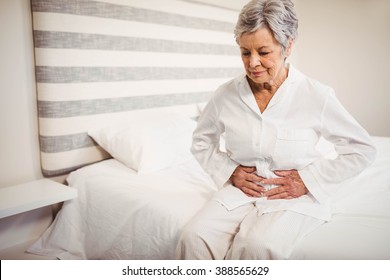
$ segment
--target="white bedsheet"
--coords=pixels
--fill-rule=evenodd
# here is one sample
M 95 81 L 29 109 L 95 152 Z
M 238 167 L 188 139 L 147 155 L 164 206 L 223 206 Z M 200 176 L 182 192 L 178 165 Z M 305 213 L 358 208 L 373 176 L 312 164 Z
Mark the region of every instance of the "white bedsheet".
M 182 227 L 202 206 L 211 196 L 216 188 L 194 159 L 173 168 L 147 175 L 138 175 L 114 159 L 110 159 L 81 169 L 71 174 L 68 179 L 70 186 L 78 190 L 79 198 L 66 202 L 53 223 L 40 239 L 28 249 L 30 253 L 52 256 L 62 259 L 173 259 L 175 247 Z M 331 221 L 307 236 L 297 247 L 292 255 L 292 259 L 390 259 L 390 138 L 381 138 L 375 137 L 378 153 L 376 162 L 357 177 L 347 182 L 344 187 L 334 194 L 333 217 Z
M 65 203 L 52 225 L 44 234 L 41 239 L 29 248 L 29 252 L 52 256 L 62 259 L 172 259 L 181 228 L 201 207 L 210 197 L 216 189 L 209 178 L 201 169 L 195 160 L 191 160 L 177 167 L 150 175 L 139 175 L 116 160 L 110 159 L 81 169 L 71 174 L 68 179 L 70 185 L 78 190 L 78 198 Z

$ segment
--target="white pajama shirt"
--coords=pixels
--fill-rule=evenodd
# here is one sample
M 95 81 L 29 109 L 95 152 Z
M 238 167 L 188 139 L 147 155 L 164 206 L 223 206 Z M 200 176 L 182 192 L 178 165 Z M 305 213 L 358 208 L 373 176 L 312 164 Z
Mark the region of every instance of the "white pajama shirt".
M 332 187 L 357 174 L 370 164 L 375 156 L 375 149 L 368 134 L 343 107 L 336 98 L 333 89 L 307 77 L 290 65 L 288 77 L 277 91 L 262 114 L 259 109 L 246 77 L 244 74 L 220 86 L 206 106 L 199 119 L 193 138 L 192 152 L 202 166 L 210 175 L 220 189 L 213 198 L 230 210 L 249 203 L 254 203 L 265 213 L 282 210 L 289 210 L 326 221 L 330 218 L 329 203 Z M 308 194 L 295 199 L 284 199 L 270 200 L 246 196 L 242 191 L 231 185 L 229 178 L 238 165 L 255 166 L 259 175 L 267 178 L 276 177 L 273 171 L 297 169 L 309 192 Z M 315 148 L 320 136 L 333 143 L 338 156 L 334 159 L 324 158 Z M 220 138 L 225 135 L 225 150 L 220 148 Z

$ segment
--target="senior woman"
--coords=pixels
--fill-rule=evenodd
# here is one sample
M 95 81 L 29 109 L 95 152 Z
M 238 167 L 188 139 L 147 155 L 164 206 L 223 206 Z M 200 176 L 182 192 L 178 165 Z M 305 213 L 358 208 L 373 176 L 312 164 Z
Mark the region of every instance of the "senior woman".
M 252 0 L 241 11 L 235 30 L 235 36 L 241 51 L 241 55 L 246 74 L 235 78 L 219 87 L 203 111 L 193 135 L 192 152 L 202 166 L 210 175 L 220 189 L 184 229 L 177 248 L 177 257 L 183 259 L 284 259 L 289 258 L 296 244 L 306 235 L 330 219 L 329 201 L 331 189 L 340 185 L 345 180 L 358 174 L 375 159 L 375 150 L 368 134 L 340 104 L 331 88 L 307 77 L 285 61 L 290 54 L 297 35 L 298 23 L 293 3 L 289 0 Z M 333 143 L 338 156 L 333 159 L 323 157 L 315 148 L 321 136 Z M 225 134 L 225 151 L 220 148 L 221 134 Z

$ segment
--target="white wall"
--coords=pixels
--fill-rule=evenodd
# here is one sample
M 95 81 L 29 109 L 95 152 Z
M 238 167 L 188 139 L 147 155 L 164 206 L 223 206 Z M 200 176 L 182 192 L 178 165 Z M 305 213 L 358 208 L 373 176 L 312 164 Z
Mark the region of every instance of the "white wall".
M 41 178 L 38 140 L 36 98 L 32 35 L 30 4 L 29 0 L 0 0 L 0 32 L 1 36 L 0 43 L 0 188 Z M 29 240 L 39 236 L 52 220 L 52 213 L 50 207 L 45 207 L 33 211 L 4 218 L 0 220 L 0 250 Z M 15 257 L 0 254 L 2 259 Z
M 37 128 L 37 117 L 34 66 L 32 42 L 30 0 L 1 0 L 0 3 L 0 83 L 0 188 L 13 184 L 21 183 L 36 179 L 41 177 Z
M 299 30 L 299 36 L 295 50 L 295 64 L 305 73 L 335 88 L 337 96 L 348 110 L 372 135 L 385 136 L 390 136 L 390 85 L 389 81 L 390 51 L 390 1 L 384 0 L 295 0 L 296 7 L 300 23 Z

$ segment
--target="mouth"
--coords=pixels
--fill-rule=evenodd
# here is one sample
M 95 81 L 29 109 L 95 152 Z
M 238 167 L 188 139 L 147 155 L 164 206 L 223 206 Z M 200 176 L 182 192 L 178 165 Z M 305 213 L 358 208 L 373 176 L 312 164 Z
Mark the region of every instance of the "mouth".
M 252 71 L 250 72 L 253 77 L 260 77 L 266 74 L 267 71 Z

